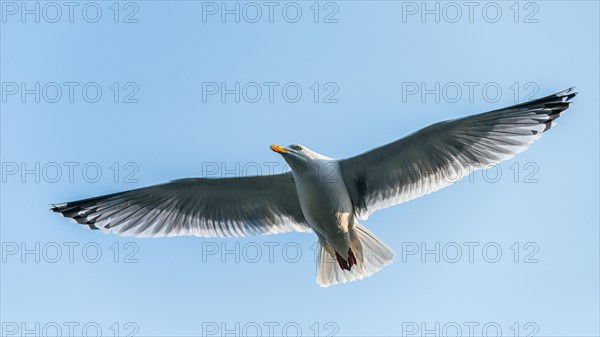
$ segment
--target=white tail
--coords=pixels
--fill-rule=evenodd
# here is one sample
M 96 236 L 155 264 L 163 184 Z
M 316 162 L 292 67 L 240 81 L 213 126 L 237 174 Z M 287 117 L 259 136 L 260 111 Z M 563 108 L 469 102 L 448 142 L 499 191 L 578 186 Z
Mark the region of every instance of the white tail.
M 393 262 L 394 252 L 389 248 L 379 239 L 362 225 L 358 224 L 355 227 L 360 244 L 359 247 L 353 248 L 358 259 L 357 264 L 349 270 L 342 269 L 339 265 L 335 257 L 335 251 L 330 247 L 324 247 L 321 241 L 319 245 L 317 267 L 317 276 L 316 281 L 322 287 L 326 287 L 337 284 L 360 280 L 373 274 Z

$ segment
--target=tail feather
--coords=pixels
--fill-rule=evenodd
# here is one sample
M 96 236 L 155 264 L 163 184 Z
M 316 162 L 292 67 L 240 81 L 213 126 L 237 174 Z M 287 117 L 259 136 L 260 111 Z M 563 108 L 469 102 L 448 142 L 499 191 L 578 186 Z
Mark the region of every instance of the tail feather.
M 326 243 L 320 242 L 318 254 L 317 269 L 317 276 L 316 281 L 322 287 L 327 287 L 332 285 L 360 280 L 371 275 L 392 263 L 394 256 L 394 252 L 372 233 L 367 230 L 364 226 L 357 224 L 355 227 L 361 247 L 355 248 L 361 251 L 356 253 L 359 258 L 355 265 L 349 270 L 341 267 L 337 258 L 331 252 L 334 250 Z

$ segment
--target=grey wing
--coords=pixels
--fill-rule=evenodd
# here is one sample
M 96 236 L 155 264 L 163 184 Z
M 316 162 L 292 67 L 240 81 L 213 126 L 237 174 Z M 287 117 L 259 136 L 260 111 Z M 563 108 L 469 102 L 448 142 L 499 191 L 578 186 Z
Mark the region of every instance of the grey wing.
M 92 228 L 125 236 L 153 237 L 174 236 L 230 237 L 298 231 L 303 232 L 310 230 L 301 211 L 292 175 L 289 173 L 266 176 L 220 179 L 193 178 L 177 180 L 164 184 L 82 200 L 53 205 L 52 210 L 60 213 Z
M 569 107 L 569 100 L 576 95 L 571 88 L 553 95 L 506 108 L 448 121 L 433 124 L 397 141 L 369 151 L 361 155 L 340 161 L 343 179 L 349 191 L 357 215 L 361 218 L 367 218 L 373 211 L 397 204 L 428 194 L 453 183 L 471 172 L 513 157 L 514 155 L 527 149 L 532 142 L 540 138 L 543 133 L 552 127 L 561 113 Z

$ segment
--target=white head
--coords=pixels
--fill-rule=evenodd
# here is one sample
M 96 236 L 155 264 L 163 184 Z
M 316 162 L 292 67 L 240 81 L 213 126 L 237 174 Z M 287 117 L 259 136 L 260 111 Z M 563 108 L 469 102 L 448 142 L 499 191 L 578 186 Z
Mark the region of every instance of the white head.
M 306 168 L 316 161 L 321 160 L 331 160 L 331 158 L 324 156 L 309 149 L 299 144 L 293 144 L 286 147 L 282 147 L 276 144 L 274 144 L 270 147 L 272 151 L 279 153 L 283 157 L 293 170 L 296 169 Z

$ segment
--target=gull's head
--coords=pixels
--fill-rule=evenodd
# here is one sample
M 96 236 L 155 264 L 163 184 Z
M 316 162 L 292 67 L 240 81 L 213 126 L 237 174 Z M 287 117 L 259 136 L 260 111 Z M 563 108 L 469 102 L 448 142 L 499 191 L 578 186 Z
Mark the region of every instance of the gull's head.
M 311 150 L 302 145 L 298 144 L 293 144 L 286 147 L 281 146 L 276 144 L 270 146 L 271 150 L 280 154 L 281 154 L 288 164 L 293 168 L 297 168 L 308 164 L 316 160 L 323 159 L 330 159 Z

